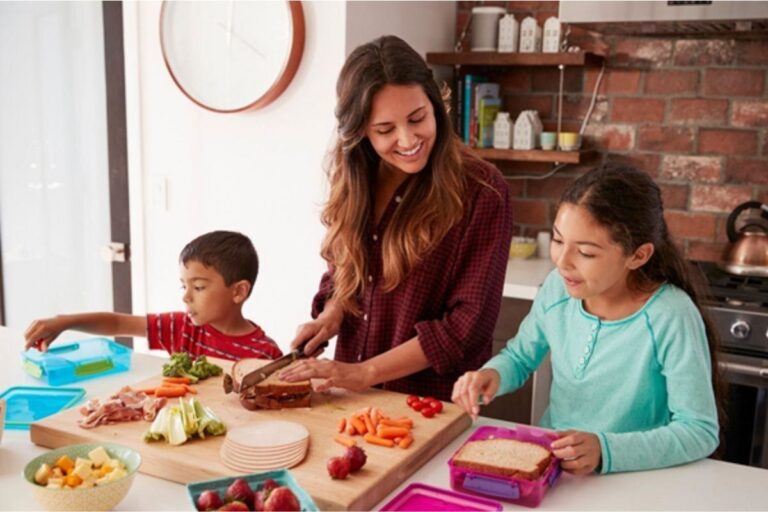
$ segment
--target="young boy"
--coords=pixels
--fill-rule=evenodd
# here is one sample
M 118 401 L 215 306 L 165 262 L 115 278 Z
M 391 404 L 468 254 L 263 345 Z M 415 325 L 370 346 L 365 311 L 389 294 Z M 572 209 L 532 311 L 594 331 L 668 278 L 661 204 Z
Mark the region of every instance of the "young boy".
M 258 257 L 252 242 L 243 234 L 227 231 L 214 231 L 198 237 L 185 246 L 179 257 L 181 281 L 186 312 L 151 314 L 140 316 L 106 312 L 63 315 L 34 321 L 25 332 L 26 348 L 35 347 L 44 352 L 62 331 L 72 329 L 97 334 L 115 336 L 147 336 L 151 349 L 166 349 L 169 353 L 185 351 L 192 356 L 204 355 L 234 360 L 251 357 L 270 359 L 279 358 L 282 353 L 275 342 L 255 323 L 242 317 L 242 305 L 251 293 L 258 271 Z

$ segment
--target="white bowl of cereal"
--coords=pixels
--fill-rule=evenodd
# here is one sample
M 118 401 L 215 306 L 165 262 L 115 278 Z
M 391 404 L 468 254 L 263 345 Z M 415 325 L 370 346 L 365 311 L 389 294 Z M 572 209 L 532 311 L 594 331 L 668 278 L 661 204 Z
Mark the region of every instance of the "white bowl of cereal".
M 84 510 L 111 510 L 125 497 L 141 464 L 141 456 L 136 450 L 109 442 L 72 445 L 50 451 L 35 458 L 26 465 L 23 474 L 24 478 L 29 484 L 35 497 L 43 509 L 67 511 Z

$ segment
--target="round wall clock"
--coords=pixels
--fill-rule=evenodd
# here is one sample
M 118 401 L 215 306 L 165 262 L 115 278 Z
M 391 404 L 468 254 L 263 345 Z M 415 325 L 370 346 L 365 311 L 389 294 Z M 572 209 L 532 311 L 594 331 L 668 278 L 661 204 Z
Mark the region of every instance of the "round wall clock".
M 188 98 L 203 108 L 216 112 L 231 113 L 264 107 L 279 97 L 289 85 L 297 70 L 303 53 L 305 38 L 305 26 L 302 6 L 300 1 L 163 1 L 160 15 L 160 41 L 165 64 L 174 82 Z

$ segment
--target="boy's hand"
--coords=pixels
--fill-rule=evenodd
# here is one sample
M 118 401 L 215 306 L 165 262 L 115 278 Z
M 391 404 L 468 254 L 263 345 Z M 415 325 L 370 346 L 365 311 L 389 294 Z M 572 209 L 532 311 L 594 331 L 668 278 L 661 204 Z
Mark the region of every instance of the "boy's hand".
M 479 413 L 480 407 L 479 398 L 483 397 L 483 405 L 489 404 L 498 390 L 500 382 L 500 376 L 496 370 L 488 369 L 484 369 L 479 371 L 473 371 L 467 372 L 458 379 L 454 385 L 451 400 L 461 407 L 471 416 L 473 420 L 477 420 Z
M 25 350 L 34 347 L 43 352 L 47 351 L 49 346 L 67 327 L 64 320 L 60 317 L 53 317 L 55 318 L 40 319 L 33 321 L 24 333 L 25 341 Z
M 598 436 L 592 433 L 576 431 L 572 431 L 558 432 L 561 438 L 551 443 L 551 447 L 555 456 L 561 460 L 561 466 L 564 471 L 577 475 L 585 475 L 595 471 L 601 462 L 601 448 Z

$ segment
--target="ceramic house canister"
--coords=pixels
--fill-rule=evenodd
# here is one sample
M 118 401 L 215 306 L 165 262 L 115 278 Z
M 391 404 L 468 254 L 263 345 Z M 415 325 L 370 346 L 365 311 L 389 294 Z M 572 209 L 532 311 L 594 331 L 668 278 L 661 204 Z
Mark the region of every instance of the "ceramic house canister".
M 520 27 L 519 23 L 512 14 L 507 14 L 499 20 L 499 28 L 498 51 L 503 53 L 518 52 L 518 47 L 519 35 Z
M 521 112 L 515 122 L 513 138 L 513 148 L 517 150 L 531 150 L 536 148 L 536 144 L 543 127 L 537 112 L 532 110 L 527 110 Z
M 542 33 L 541 28 L 537 23 L 535 18 L 529 16 L 523 20 L 520 26 L 520 36 L 519 51 L 522 53 L 533 53 L 541 51 L 541 43 Z
M 545 22 L 543 32 L 543 36 L 542 51 L 545 53 L 559 53 L 562 39 L 562 25 L 558 18 L 554 17 L 550 17 Z
M 499 112 L 494 122 L 493 141 L 493 147 L 497 149 L 509 149 L 512 144 L 512 135 L 513 127 L 509 112 Z

